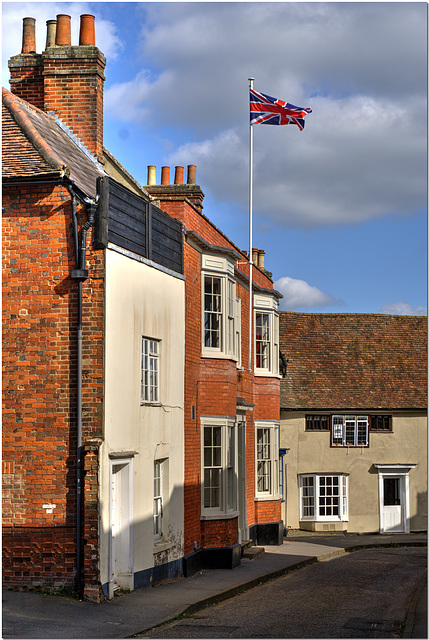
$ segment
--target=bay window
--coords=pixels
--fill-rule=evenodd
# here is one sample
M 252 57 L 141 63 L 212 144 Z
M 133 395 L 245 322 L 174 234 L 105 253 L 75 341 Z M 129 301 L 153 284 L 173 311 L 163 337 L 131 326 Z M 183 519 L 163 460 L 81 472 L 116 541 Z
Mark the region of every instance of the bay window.
M 276 297 L 260 294 L 254 295 L 254 323 L 255 327 L 254 338 L 255 364 L 255 375 L 279 375 L 279 326 L 278 303 Z
M 317 474 L 309 474 L 299 476 L 300 520 L 325 521 L 344 521 L 348 520 L 348 476 L 344 474 L 331 474 L 327 475 Z
M 277 498 L 279 494 L 279 425 L 270 421 L 255 422 L 256 444 L 256 496 L 260 498 L 266 497 L 272 499 Z
M 213 516 L 226 515 L 237 512 L 237 489 L 236 430 L 234 421 L 223 418 L 202 418 L 202 485 L 201 489 L 202 511 L 202 516 Z
M 202 255 L 202 351 L 205 356 L 228 357 L 238 360 L 240 356 L 241 327 L 239 299 L 236 295 L 236 283 L 234 277 L 234 263 L 226 258 L 208 255 Z

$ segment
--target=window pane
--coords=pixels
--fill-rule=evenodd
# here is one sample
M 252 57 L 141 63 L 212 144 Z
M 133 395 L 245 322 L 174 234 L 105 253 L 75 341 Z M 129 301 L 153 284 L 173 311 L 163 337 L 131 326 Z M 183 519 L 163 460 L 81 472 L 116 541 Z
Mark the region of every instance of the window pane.
M 142 338 L 142 359 L 141 382 L 141 402 L 159 402 L 159 342 L 145 338 Z
M 400 478 L 384 478 L 384 506 L 398 506 L 401 504 L 400 497 Z
M 221 288 L 221 278 L 206 275 L 204 278 L 204 343 L 206 347 L 216 348 L 220 348 L 221 334 L 222 303 Z

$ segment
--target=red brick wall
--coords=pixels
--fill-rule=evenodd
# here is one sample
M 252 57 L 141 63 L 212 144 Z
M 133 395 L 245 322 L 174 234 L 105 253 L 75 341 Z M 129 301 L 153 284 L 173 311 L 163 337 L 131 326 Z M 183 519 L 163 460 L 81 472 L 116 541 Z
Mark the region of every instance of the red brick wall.
M 238 518 L 232 518 L 234 519 L 222 520 L 210 520 L 202 521 L 202 546 L 205 548 L 216 548 L 226 546 L 231 546 L 237 543 L 238 537 Z
M 255 503 L 255 521 L 258 523 L 263 523 L 278 522 L 281 518 L 281 504 L 279 500 L 272 501 L 259 501 Z
M 22 54 L 11 58 L 9 62 L 11 77 L 11 91 L 28 102 L 47 112 L 54 112 L 94 155 L 103 163 L 103 91 L 105 60 L 104 55 L 95 47 L 80 46 L 70 47 L 55 46 L 49 48 L 42 54 Z
M 22 583 L 24 576 L 13 573 L 12 569 L 23 558 L 34 558 L 29 565 L 26 559 L 26 579 L 52 585 L 54 581 L 68 583 L 75 577 L 70 570 L 70 557 L 57 550 L 60 540 L 67 540 L 67 554 L 76 553 L 76 365 L 77 286 L 69 274 L 75 263 L 70 196 L 65 186 L 24 186 L 13 188 L 3 186 L 3 427 L 3 461 L 13 463 L 8 470 L 12 472 L 4 476 L 3 517 L 5 559 L 3 578 L 12 584 Z M 102 397 L 102 329 L 103 283 L 100 254 L 88 251 L 88 262 L 91 276 L 83 285 L 84 308 L 83 351 L 83 440 L 101 433 Z M 51 562 L 40 569 L 40 558 L 53 554 Z M 84 209 L 78 206 L 79 225 L 87 219 Z M 55 505 L 50 514 L 45 505 Z M 30 556 L 24 548 L 30 544 Z
M 43 109 L 44 103 L 44 95 L 43 66 L 40 54 L 22 54 L 12 58 L 9 62 L 11 91 L 19 97 L 27 101 L 38 108 Z
M 185 379 L 185 554 L 192 552 L 196 541 L 197 548 L 229 546 L 238 542 L 238 520 L 201 520 L 201 439 L 200 418 L 205 415 L 234 417 L 236 413 L 236 398 L 240 397 L 255 405 L 253 412 L 247 412 L 246 445 L 247 518 L 249 526 L 258 522 L 278 521 L 280 517 L 280 501 L 270 502 L 262 516 L 258 505 L 255 501 L 255 442 L 254 419 L 279 419 L 280 384 L 278 379 L 268 378 L 256 378 L 248 369 L 249 294 L 247 289 L 238 282 L 237 293 L 241 300 L 242 363 L 244 370 L 239 371 L 234 360 L 201 357 L 201 254 L 185 242 L 184 257 L 186 284 L 186 320 Z M 184 200 L 169 199 L 168 194 L 174 195 L 178 188 L 166 185 L 163 189 L 167 197 L 163 198 L 159 185 L 154 191 L 160 199 L 160 207 L 204 239 L 207 243 L 236 250 L 235 246 L 204 216 Z M 252 270 L 254 282 L 267 289 L 272 288 L 272 281 L 256 267 Z M 248 264 L 239 267 L 244 274 L 248 275 Z M 193 406 L 195 410 L 195 419 L 191 418 Z
M 102 53 L 95 47 L 57 47 L 48 48 L 43 54 L 44 66 L 44 110 L 48 112 L 54 111 L 82 142 L 99 160 L 103 162 L 103 90 L 105 59 Z

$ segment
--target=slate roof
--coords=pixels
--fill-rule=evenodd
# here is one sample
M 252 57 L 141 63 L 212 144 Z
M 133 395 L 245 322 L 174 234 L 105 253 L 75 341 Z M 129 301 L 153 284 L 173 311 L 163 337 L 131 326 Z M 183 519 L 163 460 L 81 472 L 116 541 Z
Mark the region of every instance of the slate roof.
M 290 410 L 297 409 L 307 410 L 398 409 L 427 409 L 427 317 L 366 314 L 315 314 L 280 312 L 280 349 L 284 357 L 288 359 L 286 376 L 281 381 L 281 408 Z
M 83 193 L 93 199 L 96 195 L 96 178 L 106 174 L 96 160 L 90 158 L 88 153 L 72 134 L 66 132 L 66 128 L 54 117 L 29 104 L 3 87 L 2 92 L 2 175 L 4 183 L 22 179 L 60 178 L 69 177 Z

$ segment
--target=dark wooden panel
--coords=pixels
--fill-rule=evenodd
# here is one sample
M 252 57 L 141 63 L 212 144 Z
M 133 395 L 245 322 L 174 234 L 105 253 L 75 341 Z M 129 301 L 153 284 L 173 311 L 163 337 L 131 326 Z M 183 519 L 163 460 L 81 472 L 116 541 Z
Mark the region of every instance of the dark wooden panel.
M 109 194 L 108 235 L 109 241 L 176 272 L 183 273 L 183 245 L 182 224 L 158 208 L 109 178 Z

